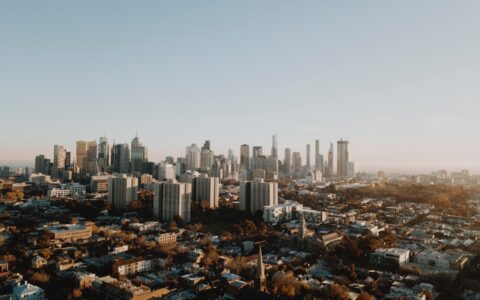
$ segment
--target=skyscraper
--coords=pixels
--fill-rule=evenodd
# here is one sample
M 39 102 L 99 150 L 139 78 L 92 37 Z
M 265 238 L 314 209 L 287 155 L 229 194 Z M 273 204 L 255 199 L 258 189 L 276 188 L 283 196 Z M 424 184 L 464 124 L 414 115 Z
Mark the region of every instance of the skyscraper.
M 333 165 L 334 157 L 333 150 L 334 152 L 334 147 L 333 143 L 330 143 L 330 145 L 328 155 L 328 162 L 326 176 L 330 177 L 334 175 L 333 172 L 334 168 Z
M 191 193 L 192 187 L 190 183 L 180 183 L 172 180 L 167 182 L 160 182 L 154 183 L 153 215 L 163 221 L 168 221 L 172 220 L 177 216 L 183 219 L 186 223 L 190 222 L 191 212 Z
M 265 168 L 261 166 L 264 159 L 265 161 L 266 159 L 263 155 L 263 148 L 260 146 L 254 146 L 252 150 L 252 160 L 251 164 L 252 164 L 251 168 L 252 170 L 259 169 L 263 169 Z
M 112 147 L 112 155 L 111 153 L 112 161 L 112 168 L 113 172 L 126 174 L 129 173 L 130 163 L 130 152 L 129 145 L 126 143 L 122 144 L 114 144 Z
M 302 168 L 302 165 L 300 152 L 293 152 L 292 155 L 292 171 L 296 174 L 300 173 Z
M 348 164 L 349 160 L 348 145 L 348 141 L 345 141 L 341 139 L 337 143 L 337 176 L 347 177 Z
M 107 137 L 100 137 L 98 147 L 98 164 L 101 172 L 107 172 L 110 164 L 110 151 Z
M 277 137 L 278 136 L 274 135 L 272 137 L 272 145 L 271 156 L 276 158 L 277 160 L 278 158 L 278 142 Z
M 148 159 L 148 153 L 147 148 L 140 143 L 138 136 L 137 136 L 132 140 L 131 145 L 131 169 L 132 173 L 137 175 L 141 174 L 143 169 L 143 165 Z
M 194 171 L 200 168 L 201 164 L 201 153 L 200 148 L 195 144 L 190 145 L 192 146 L 187 146 L 186 149 L 186 166 L 187 170 L 189 170 Z
M 250 153 L 250 149 L 249 145 L 246 144 L 242 144 L 240 150 L 240 167 L 243 169 L 249 169 Z
M 77 165 L 82 173 L 86 171 L 87 171 L 87 163 L 88 165 L 87 158 L 87 152 L 90 147 L 95 147 L 96 149 L 96 141 L 77 141 L 76 144 L 76 161 Z
M 98 171 L 97 164 L 97 145 L 96 141 L 92 141 L 87 143 L 86 164 L 86 173 L 87 171 L 90 175 L 94 174 L 97 174 L 99 170 Z
M 208 207 L 212 209 L 218 207 L 219 196 L 220 188 L 220 182 L 218 177 L 209 177 L 203 174 L 203 175 L 196 177 L 192 179 L 192 199 L 198 202 L 203 201 L 207 201 L 209 205 Z
M 320 157 L 320 148 L 319 141 L 317 138 L 315 141 L 315 171 L 319 171 L 323 172 L 323 166 L 322 168 L 323 162 L 323 158 Z
M 213 164 L 214 152 L 210 149 L 210 145 L 211 145 L 209 140 L 206 140 L 201 150 L 200 164 L 200 168 L 203 170 L 209 170 L 211 169 Z
M 69 151 L 66 152 L 65 161 L 65 169 L 67 169 L 71 167 L 71 152 Z
M 307 144 L 306 147 L 306 167 L 307 171 L 311 170 L 311 162 L 310 160 L 311 156 L 310 158 L 311 154 L 310 156 L 311 149 L 310 144 Z
M 258 211 L 263 211 L 264 206 L 274 205 L 278 204 L 278 182 L 264 182 L 263 179 L 257 179 L 253 181 L 244 181 L 240 183 L 240 202 L 239 206 L 241 210 L 248 211 L 252 214 L 254 214 Z
M 138 178 L 134 177 L 128 176 L 124 174 L 123 175 L 110 177 L 108 181 L 108 198 L 109 204 L 113 207 L 117 209 L 123 210 L 127 208 L 130 202 L 137 199 Z
M 285 173 L 289 174 L 291 172 L 292 164 L 292 156 L 291 149 L 289 148 L 285 148 L 284 168 Z
M 45 171 L 45 155 L 41 154 L 35 157 L 35 173 L 44 173 Z
M 59 178 L 60 172 L 64 169 L 65 165 L 65 161 L 66 151 L 63 145 L 54 145 L 54 149 L 53 166 L 52 174 L 55 179 Z

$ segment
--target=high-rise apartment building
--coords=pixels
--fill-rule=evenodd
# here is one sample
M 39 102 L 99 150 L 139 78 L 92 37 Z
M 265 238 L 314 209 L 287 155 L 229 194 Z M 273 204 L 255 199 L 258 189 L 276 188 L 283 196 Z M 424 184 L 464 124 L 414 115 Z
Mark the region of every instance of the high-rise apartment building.
M 346 177 L 347 175 L 348 164 L 349 160 L 348 145 L 348 141 L 342 140 L 342 139 L 337 142 L 337 176 L 339 176 Z
M 119 176 L 113 176 L 108 179 L 108 200 L 110 205 L 114 208 L 118 209 L 123 210 L 127 208 L 131 201 L 136 200 L 137 198 L 138 178 L 134 177 L 123 174 Z
M 167 181 L 165 182 L 160 182 L 154 183 L 153 215 L 163 221 L 168 221 L 172 220 L 177 216 L 181 218 L 186 222 L 190 222 L 191 214 L 191 190 L 192 188 L 190 183 L 181 183 L 174 181 Z
M 205 175 L 201 175 L 192 179 L 192 199 L 195 201 L 208 201 L 208 207 L 213 209 L 218 207 L 220 187 L 220 181 L 218 177 L 209 177 Z
M 240 203 L 239 207 L 241 210 L 248 211 L 254 215 L 257 211 L 263 211 L 264 206 L 274 205 L 278 204 L 278 182 L 266 182 L 262 179 L 257 179 L 253 181 L 244 181 L 240 183 Z

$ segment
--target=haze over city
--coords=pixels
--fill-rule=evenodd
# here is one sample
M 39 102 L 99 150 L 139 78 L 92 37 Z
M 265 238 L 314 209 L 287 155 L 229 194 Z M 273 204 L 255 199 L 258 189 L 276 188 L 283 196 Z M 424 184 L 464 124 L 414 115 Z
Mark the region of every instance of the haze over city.
M 16 166 L 32 166 L 34 156 L 41 153 L 51 157 L 54 144 L 62 144 L 73 151 L 77 140 L 94 140 L 105 134 L 111 142 L 129 143 L 137 131 L 144 145 L 149 146 L 149 159 L 160 162 L 168 155 L 177 156 L 184 155 L 186 145 L 211 140 L 216 153 L 225 153 L 230 147 L 238 157 L 240 144 L 262 145 L 269 150 L 271 134 L 278 134 L 281 159 L 285 147 L 304 153 L 305 146 L 320 138 L 322 153 L 326 153 L 329 143 L 342 138 L 350 140 L 350 152 L 359 169 L 416 172 L 440 169 L 480 171 L 480 142 L 475 137 L 480 128 L 476 115 L 479 110 L 480 40 L 479 2 L 473 1 L 404 1 L 393 3 L 370 1 L 359 3 L 304 1 L 300 4 L 286 1 L 244 1 L 240 3 L 217 1 L 156 2 L 96 1 L 69 2 L 55 1 L 30 2 L 2 1 L 0 5 L 0 101 L 2 105 L 0 163 Z

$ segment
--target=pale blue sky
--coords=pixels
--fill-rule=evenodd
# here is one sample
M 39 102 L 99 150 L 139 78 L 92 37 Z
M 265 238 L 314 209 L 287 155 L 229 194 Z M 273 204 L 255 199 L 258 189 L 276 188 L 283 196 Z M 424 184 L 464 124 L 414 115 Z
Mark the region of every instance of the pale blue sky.
M 173 1 L 0 1 L 0 163 L 22 162 L 32 163 L 34 155 L 41 153 L 52 156 L 53 144 L 63 144 L 73 152 L 75 140 L 97 138 L 104 134 L 118 142 L 130 142 L 137 130 L 143 143 L 149 147 L 150 158 L 156 162 L 168 155 L 184 154 L 185 145 L 211 139 L 215 152 L 224 153 L 230 147 L 238 154 L 240 144 L 263 145 L 269 152 L 272 133 L 278 133 L 281 158 L 285 146 L 304 153 L 306 144 L 319 137 L 323 153 L 328 147 L 328 142 L 349 137 L 351 157 L 364 169 L 417 170 L 468 168 L 480 171 L 480 123 L 477 116 L 480 111 L 480 1 Z

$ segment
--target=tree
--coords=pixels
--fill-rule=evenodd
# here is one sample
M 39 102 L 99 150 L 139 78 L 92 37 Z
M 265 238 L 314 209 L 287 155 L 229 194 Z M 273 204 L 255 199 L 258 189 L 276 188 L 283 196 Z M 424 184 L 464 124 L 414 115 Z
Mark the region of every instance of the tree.
M 328 300 L 329 299 L 341 300 L 345 300 L 349 299 L 349 292 L 347 288 L 345 286 L 334 283 L 334 284 L 331 285 L 327 293 Z
M 357 300 L 375 300 L 375 298 L 366 292 L 362 292 L 356 299 Z
M 276 273 L 275 273 L 272 279 L 272 293 L 278 295 L 293 298 L 300 294 L 302 287 L 301 283 L 296 279 L 292 271 L 285 272 L 281 271 Z
M 171 220 L 169 224 L 168 229 L 169 231 L 173 231 L 177 230 L 177 223 L 173 220 Z

